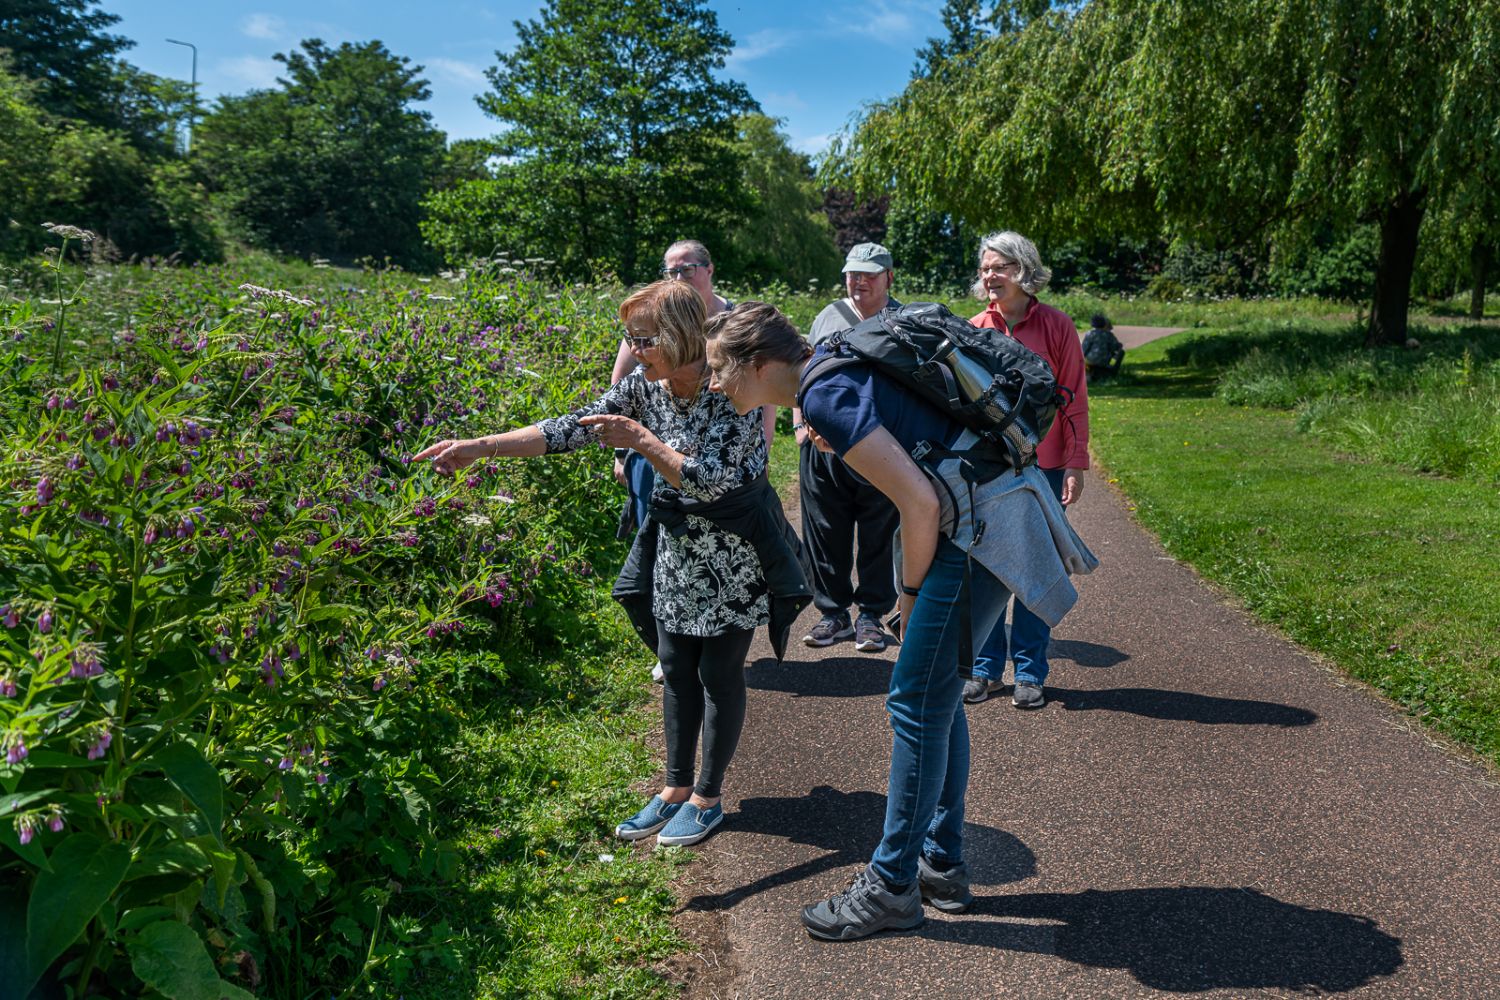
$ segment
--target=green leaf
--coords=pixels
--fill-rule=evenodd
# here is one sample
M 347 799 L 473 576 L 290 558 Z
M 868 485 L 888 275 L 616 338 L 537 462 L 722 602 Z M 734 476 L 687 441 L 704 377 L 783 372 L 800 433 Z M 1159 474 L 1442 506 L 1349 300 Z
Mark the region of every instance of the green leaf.
M 220 979 L 202 941 L 191 928 L 177 921 L 160 921 L 147 927 L 128 947 L 133 972 L 145 983 L 170 1000 L 253 1000 L 253 995 Z
M 130 851 L 124 844 L 104 841 L 92 834 L 78 833 L 67 838 L 53 851 L 50 859 L 53 870 L 41 872 L 34 883 L 27 910 L 27 944 L 28 977 L 20 994 L 24 996 L 46 970 L 79 936 L 101 906 L 119 886 L 130 863 Z
M 168 778 L 202 813 L 215 837 L 222 843 L 223 805 L 223 786 L 219 773 L 192 744 L 180 741 L 166 746 L 153 755 L 152 760 L 161 768 Z
M 328 619 L 342 621 L 355 617 L 361 616 L 366 613 L 364 609 L 344 604 L 327 604 L 309 610 L 302 617 L 303 622 L 308 623 Z
M 270 883 L 258 869 L 252 857 L 241 848 L 239 855 L 244 862 L 249 879 L 261 897 L 262 913 L 264 928 L 268 933 L 273 931 L 275 927 L 276 901 L 275 891 Z

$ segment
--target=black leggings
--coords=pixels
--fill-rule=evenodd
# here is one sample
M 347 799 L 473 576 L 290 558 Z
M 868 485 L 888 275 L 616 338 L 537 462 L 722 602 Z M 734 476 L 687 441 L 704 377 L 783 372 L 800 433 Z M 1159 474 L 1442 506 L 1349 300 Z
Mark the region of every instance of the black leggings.
M 702 773 L 692 790 L 707 799 L 719 796 L 723 777 L 737 746 L 743 726 L 746 702 L 744 664 L 754 630 L 736 630 L 712 637 L 689 636 L 665 631 L 658 622 L 659 654 L 664 674 L 663 705 L 667 766 L 666 785 L 679 788 L 693 783 L 697 741 L 702 731 Z

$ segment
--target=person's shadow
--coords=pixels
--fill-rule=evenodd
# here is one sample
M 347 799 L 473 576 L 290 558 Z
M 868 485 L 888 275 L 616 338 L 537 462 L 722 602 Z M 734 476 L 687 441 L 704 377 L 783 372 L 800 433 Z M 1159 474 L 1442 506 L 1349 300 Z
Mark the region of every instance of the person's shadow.
M 759 797 L 743 799 L 724 825 L 736 833 L 761 834 L 819 848 L 827 853 L 718 894 L 701 894 L 687 901 L 687 910 L 724 910 L 762 892 L 841 867 L 867 864 L 879 840 L 885 818 L 886 796 L 870 791 L 845 792 L 822 784 L 801 797 Z M 975 886 L 995 886 L 1023 880 L 1036 872 L 1035 856 L 1020 840 L 1001 830 L 966 822 L 964 829 L 964 853 Z
M 746 685 L 753 689 L 785 692 L 797 697 L 863 697 L 887 694 L 889 687 L 892 662 L 873 656 L 856 655 L 852 656 L 830 656 L 824 659 L 777 663 L 772 657 L 757 659 L 746 672 Z
M 1121 688 L 1094 690 L 1080 690 L 1048 686 L 1045 693 L 1049 701 L 1059 704 L 1067 711 L 1103 711 L 1124 712 L 1167 721 L 1189 722 L 1212 725 L 1261 725 L 1288 728 L 1310 725 L 1320 717 L 1310 710 L 1264 701 L 1227 698 L 1162 689 L 1140 688 Z
M 1203 992 L 1216 989 L 1247 991 L 1344 992 L 1363 986 L 1375 977 L 1391 975 L 1404 964 L 1400 941 L 1367 917 L 1288 904 L 1252 888 L 1182 886 L 1115 890 L 981 896 L 963 919 L 926 922 L 922 935 L 936 939 L 1051 955 L 1088 967 L 1125 969 L 1144 986 L 1169 992 Z M 1052 921 L 1046 924 L 1008 922 L 1002 918 Z M 974 914 L 1002 920 L 972 920 Z
M 1090 668 L 1107 668 L 1115 666 L 1130 659 L 1130 655 L 1114 647 L 1082 640 L 1053 638 L 1048 648 L 1048 657 L 1067 660 L 1078 666 Z

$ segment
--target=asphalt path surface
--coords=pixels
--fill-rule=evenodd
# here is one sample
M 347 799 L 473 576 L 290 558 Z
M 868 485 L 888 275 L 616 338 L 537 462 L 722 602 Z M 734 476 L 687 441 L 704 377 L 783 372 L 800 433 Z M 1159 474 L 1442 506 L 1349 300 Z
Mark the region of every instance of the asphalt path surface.
M 891 738 L 883 703 L 895 650 L 863 655 L 847 643 L 816 651 L 795 642 L 817 619 L 811 609 L 797 625 L 787 662 L 776 664 L 762 635 L 750 653 L 748 723 L 725 787 L 726 819 L 681 879 L 679 923 L 696 949 L 677 969 L 694 998 L 1127 998 L 1190 994 L 1206 997 L 1358 996 L 1474 999 L 1500 997 L 1500 781 L 1492 768 L 1436 743 L 1391 705 L 1259 624 L 1165 553 L 1132 519 L 1125 498 L 1092 472 L 1071 519 L 1103 564 L 1079 583 L 1079 604 L 1054 633 L 1045 709 L 1017 712 L 1005 692 L 969 709 L 973 759 L 964 836 L 978 904 L 965 915 L 929 914 L 918 930 L 841 944 L 811 940 L 797 920 L 801 907 L 842 889 L 868 860 L 880 836 Z

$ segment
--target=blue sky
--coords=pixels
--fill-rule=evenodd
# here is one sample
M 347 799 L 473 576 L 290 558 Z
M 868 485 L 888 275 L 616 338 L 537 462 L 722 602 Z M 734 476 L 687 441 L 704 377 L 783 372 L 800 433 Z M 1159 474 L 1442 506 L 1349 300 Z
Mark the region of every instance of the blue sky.
M 414 3 L 385 0 L 249 0 L 248 4 L 215 0 L 104 0 L 99 8 L 122 17 L 113 30 L 137 42 L 125 58 L 153 74 L 188 79 L 191 51 L 164 41 L 168 37 L 197 44 L 199 89 L 205 100 L 274 84 L 280 66 L 271 56 L 294 48 L 303 38 L 318 37 L 329 43 L 379 39 L 392 51 L 424 66 L 433 96 L 424 106 L 451 139 L 492 135 L 497 125 L 479 111 L 472 98 L 488 88 L 482 72 L 495 63 L 495 52 L 515 45 L 514 21 L 531 19 L 543 8 L 540 2 L 479 3 L 472 0 L 424 0 Z M 847 5 L 807 3 L 796 0 L 709 3 L 737 45 L 724 73 L 746 84 L 767 114 L 784 119 L 784 129 L 795 147 L 815 156 L 863 103 L 893 97 L 903 89 L 922 43 L 941 32 L 939 0 L 867 0 Z

